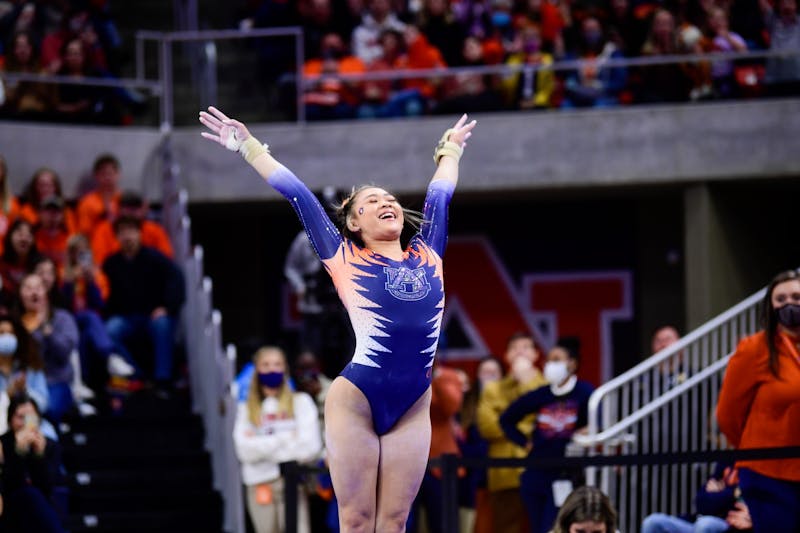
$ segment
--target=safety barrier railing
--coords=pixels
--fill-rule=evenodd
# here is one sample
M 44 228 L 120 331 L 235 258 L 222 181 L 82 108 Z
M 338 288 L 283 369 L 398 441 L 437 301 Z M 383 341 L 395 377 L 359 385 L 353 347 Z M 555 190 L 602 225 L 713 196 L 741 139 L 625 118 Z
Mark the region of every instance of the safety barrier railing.
M 185 190 L 176 190 L 178 168 L 168 163 L 169 157 L 165 153 L 165 166 L 163 219 L 174 244 L 176 260 L 185 273 L 186 301 L 182 315 L 193 412 L 201 416 L 205 430 L 205 449 L 210 453 L 214 488 L 220 493 L 223 503 L 223 529 L 228 533 L 244 533 L 244 504 L 242 495 L 239 463 L 234 451 L 233 434 L 237 404 L 231 388 L 236 376 L 236 350 L 233 345 L 223 346 L 221 313 L 213 307 L 211 279 L 205 275 L 203 266 L 204 252 L 201 246 L 191 246 L 191 221 L 188 215 L 188 195 Z
M 159 117 L 161 128 L 167 131 L 175 124 L 175 80 L 174 71 L 176 63 L 174 45 L 179 42 L 188 45 L 186 56 L 192 73 L 190 83 L 199 96 L 200 107 L 218 103 L 219 91 L 218 70 L 223 66 L 217 51 L 219 41 L 289 38 L 293 40 L 295 69 L 285 78 L 294 84 L 295 117 L 298 122 L 305 122 L 304 92 L 316 83 L 317 77 L 305 77 L 302 70 L 307 55 L 303 45 L 303 31 L 301 27 L 241 30 L 193 30 L 173 32 L 138 31 L 135 36 L 135 78 L 86 77 L 76 78 L 69 76 L 7 72 L 0 74 L 8 82 L 33 82 L 144 90 L 159 100 Z M 541 71 L 561 72 L 578 71 L 589 65 L 599 69 L 650 67 L 662 65 L 727 62 L 763 62 L 770 59 L 795 58 L 800 56 L 800 50 L 757 50 L 745 52 L 722 52 L 633 57 L 613 57 L 556 61 L 550 64 L 503 64 L 478 66 L 423 69 L 396 69 L 358 73 L 326 73 L 325 78 L 353 82 L 417 79 L 439 79 L 458 76 L 495 75 L 506 78 L 519 74 L 531 75 Z M 158 52 L 155 61 L 151 61 L 145 45 L 149 42 L 155 43 Z M 147 77 L 154 64 L 156 72 L 155 77 Z M 244 77 L 252 73 L 239 72 Z
M 620 455 L 599 455 L 579 457 L 537 458 L 534 454 L 526 458 L 490 458 L 480 457 L 464 458 L 450 453 L 429 461 L 428 467 L 437 467 L 437 476 L 441 480 L 440 507 L 441 520 L 440 531 L 451 533 L 461 531 L 459 508 L 459 477 L 466 470 L 485 470 L 493 468 L 531 468 L 562 471 L 585 471 L 595 468 L 608 468 L 621 473 L 638 468 L 681 468 L 709 472 L 712 464 L 720 462 L 730 464 L 740 460 L 771 460 L 800 458 L 800 446 L 731 450 L 726 449 L 691 452 Z M 281 463 L 281 471 L 284 481 L 284 511 L 286 519 L 285 533 L 297 533 L 298 486 L 314 476 L 328 473 L 327 469 L 293 462 Z M 629 533 L 638 533 L 642 522 L 623 522 L 623 515 L 615 505 L 618 515 L 618 531 Z M 707 476 L 700 483 L 690 489 L 690 499 L 705 483 Z M 659 512 L 674 514 L 659 508 Z
M 576 436 L 577 446 L 571 448 L 572 454 L 592 456 L 693 452 L 724 449 L 727 445 L 718 429 L 714 410 L 727 361 L 741 338 L 759 330 L 759 306 L 765 293 L 764 288 L 641 363 L 599 387 L 590 398 L 587 434 Z M 620 513 L 621 530 L 628 531 L 649 513 L 658 511 L 676 515 L 691 512 L 696 488 L 708 475 L 708 465 L 693 468 L 684 465 L 633 466 L 622 471 L 609 467 L 590 468 L 587 472 L 587 482 L 599 486 L 613 499 Z
M 419 69 L 391 69 L 358 73 L 326 73 L 325 77 L 340 79 L 346 81 L 373 81 L 411 79 L 427 79 L 461 75 L 496 75 L 509 76 L 524 72 L 550 71 L 555 72 L 574 71 L 593 65 L 599 68 L 619 68 L 642 67 L 677 64 L 708 63 L 732 61 L 747 61 L 800 56 L 800 50 L 755 50 L 744 52 L 711 52 L 699 54 L 686 54 L 654 55 L 635 57 L 612 57 L 601 59 L 582 59 L 560 60 L 547 64 L 501 64 L 474 66 Z M 305 85 L 314 83 L 314 78 L 303 77 Z
M 146 81 L 146 42 L 153 41 L 158 45 L 158 80 L 163 90 L 160 111 L 162 127 L 174 124 L 174 95 L 173 78 L 174 58 L 173 43 L 205 43 L 200 56 L 204 62 L 200 85 L 210 100 L 201 103 L 201 107 L 212 104 L 216 104 L 217 80 L 216 42 L 222 40 L 232 40 L 288 37 L 293 39 L 296 59 L 296 77 L 302 78 L 302 66 L 304 61 L 303 30 L 299 27 L 252 29 L 247 31 L 233 30 L 209 30 L 172 32 L 138 31 L 135 36 L 136 80 Z M 300 93 L 298 88 L 297 103 L 298 120 L 302 122 L 305 118 Z

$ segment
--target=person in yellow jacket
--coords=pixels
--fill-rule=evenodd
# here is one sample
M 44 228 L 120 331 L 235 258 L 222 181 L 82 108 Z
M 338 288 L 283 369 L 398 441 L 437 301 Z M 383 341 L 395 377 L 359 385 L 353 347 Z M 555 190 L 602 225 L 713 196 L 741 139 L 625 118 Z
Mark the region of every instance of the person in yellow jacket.
M 516 73 L 505 78 L 503 84 L 506 100 L 512 107 L 520 109 L 544 109 L 554 107 L 553 96 L 557 86 L 555 73 L 548 68 L 555 61 L 551 54 L 541 49 L 541 40 L 538 26 L 531 23 L 522 27 L 519 32 L 517 50 L 509 54 L 505 65 L 512 66 L 530 66 L 536 69 L 523 69 Z
M 509 373 L 500 381 L 488 383 L 481 393 L 477 410 L 477 421 L 479 433 L 489 442 L 488 457 L 493 458 L 523 458 L 527 456 L 527 451 L 507 439 L 499 423 L 500 416 L 512 402 L 522 395 L 547 383 L 539 370 L 534 365 L 539 356 L 532 337 L 523 333 L 517 333 L 510 337 L 504 357 L 510 368 Z M 492 532 L 497 533 L 521 533 L 526 531 L 525 513 L 519 493 L 521 468 L 490 468 L 488 472 L 488 487 L 490 503 L 492 510 Z M 531 434 L 534 422 L 534 416 L 528 416 L 519 423 L 519 429 L 526 434 Z

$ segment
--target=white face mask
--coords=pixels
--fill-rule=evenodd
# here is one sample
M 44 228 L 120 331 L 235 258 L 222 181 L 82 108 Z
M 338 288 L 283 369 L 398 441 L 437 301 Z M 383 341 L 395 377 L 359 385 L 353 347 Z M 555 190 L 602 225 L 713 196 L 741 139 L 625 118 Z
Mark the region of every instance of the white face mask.
M 558 386 L 568 378 L 570 374 L 565 361 L 550 361 L 545 364 L 543 373 L 546 380 L 552 385 Z
M 0 355 L 11 356 L 15 353 L 17 349 L 18 343 L 17 339 L 15 335 L 11 333 L 4 333 L 0 335 Z

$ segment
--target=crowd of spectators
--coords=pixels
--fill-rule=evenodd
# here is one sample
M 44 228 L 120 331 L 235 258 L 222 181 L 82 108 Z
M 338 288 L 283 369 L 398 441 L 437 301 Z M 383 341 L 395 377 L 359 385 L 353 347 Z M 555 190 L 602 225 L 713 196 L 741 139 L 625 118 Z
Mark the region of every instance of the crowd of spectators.
M 182 272 L 172 260 L 173 250 L 165 230 L 151 217 L 147 204 L 137 192 L 120 190 L 121 166 L 112 154 L 98 155 L 92 168 L 94 188 L 78 198 L 66 198 L 57 171 L 45 167 L 35 171 L 19 196 L 13 194 L 5 159 L 0 155 L 0 241 L 0 414 L 3 452 L 0 456 L 0 497 L 15 508 L 0 507 L 1 531 L 60 531 L 51 498 L 54 484 L 65 483 L 57 452 L 63 425 L 75 417 L 91 415 L 115 405 L 110 391 L 148 389 L 157 399 L 171 396 L 174 380 L 175 324 L 185 297 Z M 29 529 L 35 518 L 43 521 L 40 529 Z
M 367 118 L 443 113 L 569 107 L 599 107 L 640 102 L 677 102 L 752 96 L 766 93 L 797 94 L 800 77 L 800 55 L 756 60 L 713 60 L 713 53 L 771 49 L 800 51 L 800 29 L 796 0 L 736 0 L 341 0 L 299 0 L 295 4 L 266 0 L 251 3 L 241 16 L 240 27 L 301 25 L 304 31 L 306 62 L 304 66 L 305 104 L 309 119 Z M 412 70 L 495 65 L 515 66 L 515 70 L 490 74 L 469 72 L 422 78 L 399 77 L 359 80 L 340 77 L 349 74 L 395 73 Z M 623 57 L 668 56 L 683 54 L 710 54 L 707 60 L 625 68 L 608 62 Z M 548 69 L 554 61 L 584 60 L 565 69 Z
M 244 3 L 237 16 L 239 28 L 298 26 L 304 31 L 304 106 L 310 120 L 387 117 L 488 111 L 611 106 L 638 103 L 676 102 L 800 93 L 800 21 L 797 14 L 797 0 L 406 0 L 253 0 Z M 125 47 L 106 0 L 0 0 L 0 74 L 56 74 L 73 79 L 120 76 Z M 110 124 L 127 123 L 144 104 L 142 96 L 131 90 L 76 84 L 6 79 L 0 85 L 0 118 Z M 256 45 L 262 80 L 277 84 L 288 109 L 294 109 L 294 44 L 267 38 Z M 708 54 L 708 59 L 630 67 L 608 62 L 621 58 L 683 55 Z M 789 56 L 731 61 L 712 58 L 714 53 L 768 50 L 788 52 Z M 413 78 L 405 71 L 483 66 L 512 68 L 489 73 L 464 70 L 455 73 Z M 341 75 L 377 74 L 379 78 L 343 79 Z M 553 70 L 553 63 L 579 60 Z
M 56 122 L 122 124 L 130 120 L 132 110 L 142 103 L 141 96 L 131 91 L 70 83 L 47 83 L 36 80 L 11 80 L 2 73 L 27 75 L 40 74 L 58 75 L 80 81 L 85 78 L 113 78 L 121 75 L 123 44 L 107 0 L 47 0 L 31 1 L 17 0 L 13 1 L 0 1 L 0 112 L 0 118 Z

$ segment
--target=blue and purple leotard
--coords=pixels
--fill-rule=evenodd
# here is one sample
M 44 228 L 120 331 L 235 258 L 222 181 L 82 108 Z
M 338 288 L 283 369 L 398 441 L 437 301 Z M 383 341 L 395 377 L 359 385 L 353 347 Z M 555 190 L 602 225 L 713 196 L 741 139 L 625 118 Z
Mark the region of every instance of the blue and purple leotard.
M 389 431 L 412 405 L 424 394 L 431 382 L 431 372 L 438 341 L 444 305 L 442 257 L 447 240 L 447 210 L 455 186 L 446 180 L 432 181 L 428 188 L 423 212 L 424 218 L 421 231 L 411 239 L 401 261 L 396 261 L 373 252 L 343 237 L 312 192 L 288 169 L 282 167 L 270 176 L 268 182 L 291 202 L 308 234 L 314 248 L 331 277 L 348 313 L 355 335 L 356 345 L 352 360 L 340 374 L 359 388 L 369 401 L 375 433 L 382 435 Z

